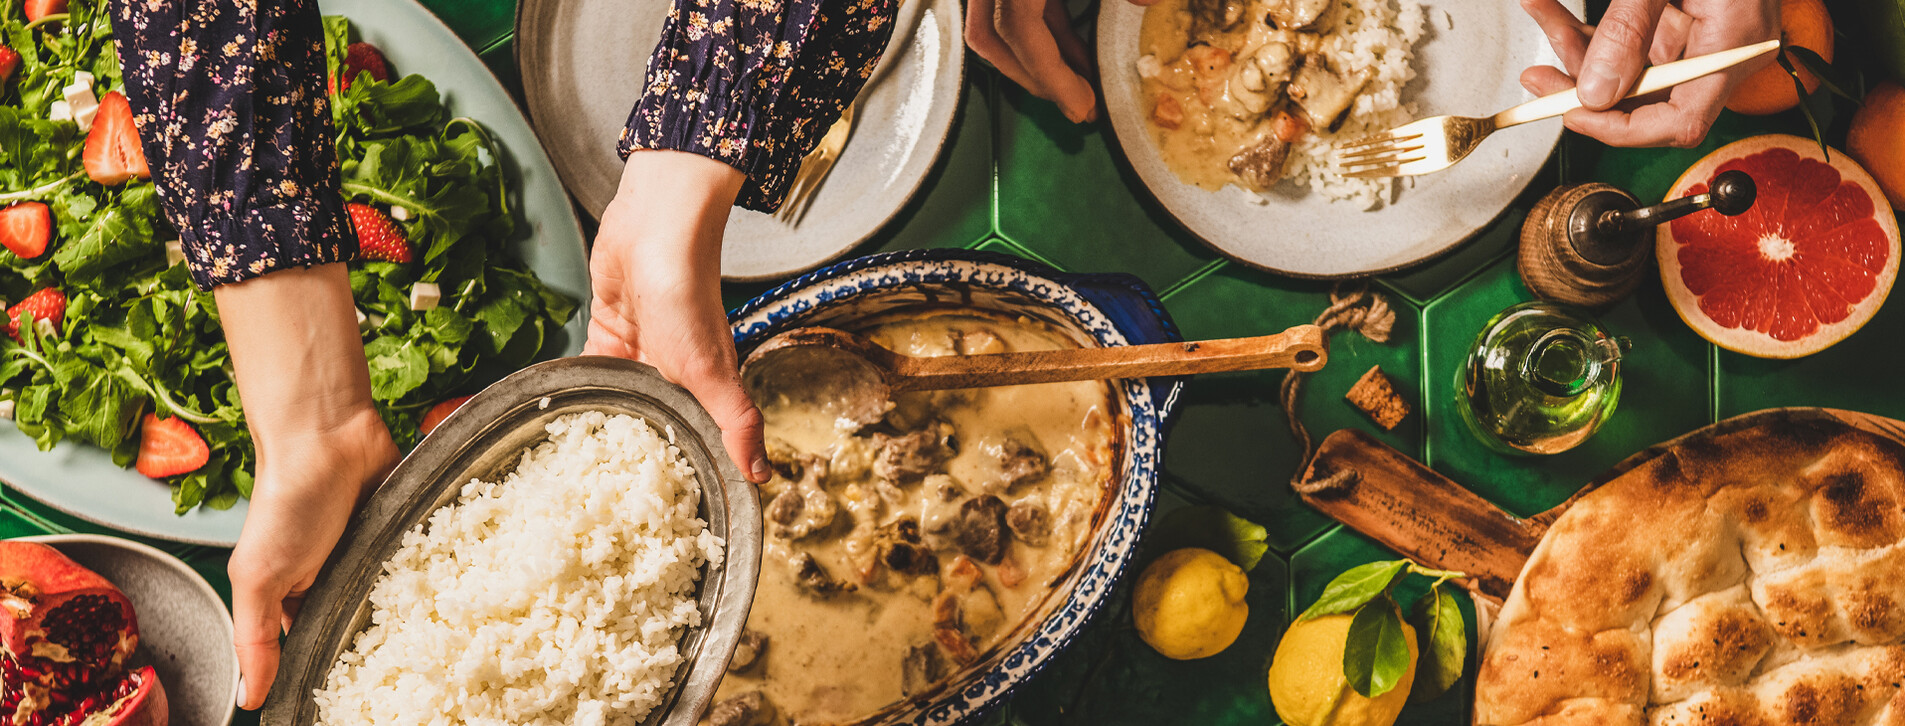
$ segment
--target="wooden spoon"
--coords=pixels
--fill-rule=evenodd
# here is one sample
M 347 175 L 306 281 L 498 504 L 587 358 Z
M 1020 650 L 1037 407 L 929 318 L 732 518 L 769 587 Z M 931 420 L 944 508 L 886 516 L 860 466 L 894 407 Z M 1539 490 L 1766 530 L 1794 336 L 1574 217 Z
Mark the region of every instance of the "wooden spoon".
M 799 328 L 774 336 L 755 349 L 742 365 L 743 383 L 755 401 L 763 403 L 783 397 L 795 402 L 815 405 L 835 417 L 863 425 L 875 423 L 892 407 L 891 395 L 906 392 L 1282 368 L 1304 371 L 1320 370 L 1328 361 L 1321 328 L 1302 324 L 1275 335 L 1204 341 L 958 356 L 916 357 L 898 354 L 858 335 L 826 327 Z

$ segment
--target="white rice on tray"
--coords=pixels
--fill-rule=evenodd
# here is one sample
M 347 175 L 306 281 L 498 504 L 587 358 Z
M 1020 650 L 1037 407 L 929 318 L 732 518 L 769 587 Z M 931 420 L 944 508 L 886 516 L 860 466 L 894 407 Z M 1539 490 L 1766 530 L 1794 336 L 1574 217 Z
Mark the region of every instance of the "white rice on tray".
M 1414 44 L 1424 35 L 1424 10 L 1417 0 L 1341 0 L 1344 11 L 1338 29 L 1325 39 L 1321 53 L 1329 57 L 1338 70 L 1348 75 L 1367 69 L 1373 73 L 1336 133 L 1309 134 L 1293 145 L 1285 170 L 1286 181 L 1336 200 L 1349 201 L 1368 209 L 1393 200 L 1397 179 L 1346 179 L 1332 161 L 1332 148 L 1338 140 L 1353 139 L 1415 120 L 1415 103 L 1401 100 L 1402 88 L 1417 75 L 1412 65 Z
M 529 726 L 637 724 L 661 703 L 683 658 L 676 645 L 686 629 L 702 622 L 693 597 L 702 564 L 721 561 L 724 545 L 697 516 L 699 497 L 692 470 L 668 438 L 639 418 L 590 412 L 562 416 L 546 426 L 549 439 L 525 452 L 515 469 L 499 482 L 470 481 L 457 498 L 407 534 L 371 591 L 372 625 L 360 634 L 315 694 L 320 723 L 331 726 L 453 724 Z

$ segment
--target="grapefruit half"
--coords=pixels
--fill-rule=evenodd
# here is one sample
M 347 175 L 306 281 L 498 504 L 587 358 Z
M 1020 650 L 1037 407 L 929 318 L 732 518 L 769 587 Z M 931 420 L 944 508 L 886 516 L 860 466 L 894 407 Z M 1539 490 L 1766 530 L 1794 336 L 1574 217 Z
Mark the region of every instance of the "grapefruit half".
M 1715 174 L 1736 168 L 1750 174 L 1758 188 L 1756 200 L 1747 212 L 1731 218 L 1706 210 L 1657 227 L 1656 253 L 1666 294 L 1682 319 L 1703 337 L 1728 350 L 1765 358 L 1795 358 L 1818 352 L 1855 332 L 1875 314 L 1891 289 L 1899 268 L 1900 234 L 1890 206 L 1874 179 L 1847 155 L 1835 149 L 1828 164 L 1815 140 L 1779 134 L 1751 137 L 1717 149 L 1689 168 L 1674 184 L 1669 199 L 1705 192 Z

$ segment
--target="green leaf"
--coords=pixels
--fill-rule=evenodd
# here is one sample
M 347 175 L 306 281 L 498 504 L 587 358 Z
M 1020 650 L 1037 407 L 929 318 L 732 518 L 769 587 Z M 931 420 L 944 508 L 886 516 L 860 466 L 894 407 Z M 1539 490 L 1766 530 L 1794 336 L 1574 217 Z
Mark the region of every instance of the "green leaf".
M 1842 89 L 1841 84 L 1836 78 L 1838 74 L 1828 61 L 1810 49 L 1795 45 L 1788 45 L 1783 48 L 1784 52 L 1790 55 L 1798 65 L 1803 67 L 1817 78 L 1822 88 L 1833 94 L 1859 104 L 1860 99 Z
M 1358 609 L 1348 630 L 1343 659 L 1343 675 L 1359 695 L 1371 698 L 1387 693 L 1399 684 L 1410 665 L 1407 639 L 1403 631 L 1403 623 L 1394 603 L 1385 598 Z
M 1349 612 L 1357 609 L 1385 594 L 1396 578 L 1407 566 L 1408 560 L 1397 560 L 1370 563 L 1353 568 L 1338 576 L 1327 585 L 1318 600 L 1302 613 L 1298 620 L 1307 620 L 1319 617 Z
M 366 350 L 373 389 L 373 395 L 377 400 L 389 402 L 398 400 L 424 383 L 429 372 L 430 361 L 424 353 L 406 341 L 393 336 L 383 336 L 366 346 Z
M 1220 507 L 1208 506 L 1194 506 L 1176 510 L 1167 515 L 1151 537 L 1159 552 L 1188 547 L 1198 547 L 1217 552 L 1247 572 L 1253 570 L 1268 549 L 1266 528 L 1241 518 Z
M 1782 51 L 1776 54 L 1776 62 L 1789 76 L 1794 84 L 1799 102 L 1797 106 L 1811 130 L 1813 136 L 1828 161 L 1830 160 L 1830 149 L 1826 142 L 1822 131 L 1806 101 L 1809 94 L 1793 63 L 1784 51 L 1788 46 L 1782 45 Z
M 1410 702 L 1424 702 L 1433 700 L 1449 690 L 1462 675 L 1468 647 L 1464 619 L 1457 600 L 1446 584 L 1436 584 L 1412 606 L 1410 620 L 1417 633 L 1419 656 L 1414 684 L 1410 693 Z

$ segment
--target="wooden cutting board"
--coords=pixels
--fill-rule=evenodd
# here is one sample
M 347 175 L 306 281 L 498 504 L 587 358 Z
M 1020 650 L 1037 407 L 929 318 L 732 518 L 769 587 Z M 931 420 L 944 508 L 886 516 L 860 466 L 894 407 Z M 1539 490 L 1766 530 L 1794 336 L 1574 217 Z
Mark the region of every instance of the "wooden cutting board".
M 1821 408 L 1799 407 L 1768 409 L 1731 418 L 1635 453 L 1592 481 L 1560 505 L 1531 517 L 1519 518 L 1494 506 L 1473 492 L 1357 429 L 1340 430 L 1326 437 L 1303 477 L 1304 502 L 1393 550 L 1428 567 L 1461 571 L 1471 575 L 1463 584 L 1480 602 L 1498 607 L 1508 595 L 1526 560 L 1557 518 L 1584 495 L 1623 476 L 1644 463 L 1683 447 L 1701 445 L 1722 435 L 1755 427 L 1776 427 L 1796 424 L 1852 427 L 1905 443 L 1905 422 L 1858 412 Z

